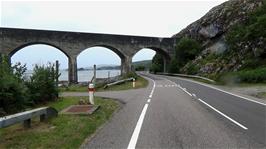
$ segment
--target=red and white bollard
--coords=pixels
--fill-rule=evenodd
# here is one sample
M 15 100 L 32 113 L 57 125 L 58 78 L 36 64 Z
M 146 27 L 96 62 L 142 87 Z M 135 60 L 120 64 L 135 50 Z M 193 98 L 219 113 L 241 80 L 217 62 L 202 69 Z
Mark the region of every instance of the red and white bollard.
M 94 105 L 94 94 L 95 90 L 94 85 L 95 84 L 91 83 L 90 82 L 88 90 L 89 94 L 89 100 L 90 104 Z
M 133 82 L 132 83 L 134 89 L 135 87 L 135 78 L 133 78 Z

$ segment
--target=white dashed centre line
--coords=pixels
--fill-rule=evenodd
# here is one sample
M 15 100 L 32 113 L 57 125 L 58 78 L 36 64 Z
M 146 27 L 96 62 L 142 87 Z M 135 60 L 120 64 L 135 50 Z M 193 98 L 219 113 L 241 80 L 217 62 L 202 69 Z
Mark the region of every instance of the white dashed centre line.
M 153 80 L 149 78 L 151 80 L 152 80 L 153 84 L 153 87 L 151 92 L 149 96 L 150 97 L 147 102 L 149 102 L 145 104 L 142 111 L 137 123 L 133 133 L 132 135 L 129 143 L 127 149 L 135 149 L 139 135 L 141 129 L 145 116 L 147 110 L 149 105 L 148 103 L 150 103 L 152 95 L 153 95 L 154 91 L 156 85 L 154 80 Z

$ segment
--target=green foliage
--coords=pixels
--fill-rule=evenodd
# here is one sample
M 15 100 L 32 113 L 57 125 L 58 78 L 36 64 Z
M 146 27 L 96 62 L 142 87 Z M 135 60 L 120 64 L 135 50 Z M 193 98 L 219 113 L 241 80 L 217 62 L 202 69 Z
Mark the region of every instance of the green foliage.
M 182 67 L 189 61 L 195 59 L 196 56 L 202 51 L 202 47 L 201 46 L 197 41 L 186 37 L 183 37 L 178 43 L 176 47 L 176 57 L 178 61 L 178 65 L 180 69 Z
M 150 70 L 150 71 L 155 73 L 159 72 L 163 72 L 164 68 L 163 69 L 164 65 L 163 66 L 164 62 L 163 56 L 157 53 L 156 54 L 153 58 L 152 60 L 152 64 Z
M 2 62 L 0 64 L 0 116 L 5 114 L 8 113 L 14 113 L 21 110 L 25 108 L 25 104 L 26 106 L 29 101 L 27 99 L 27 88 L 26 88 L 22 78 L 23 75 L 26 70 L 25 65 L 21 65 L 20 63 L 17 64 L 12 67 L 10 65 L 7 58 L 3 58 Z
M 145 66 L 141 65 L 139 65 L 135 67 L 135 71 L 144 71 L 145 70 Z
M 49 64 L 48 66 L 44 66 L 44 65 L 41 66 L 35 65 L 32 76 L 31 75 L 30 81 L 29 81 L 26 83 L 28 88 L 29 88 L 30 94 L 30 99 L 36 104 L 45 102 L 49 101 L 54 100 L 57 98 L 58 94 L 58 89 L 56 85 L 56 79 L 58 79 L 59 75 L 55 73 L 55 68 L 54 64 Z
M 190 61 L 187 65 L 187 72 L 189 75 L 193 75 L 197 74 L 199 70 L 199 66 L 196 65 L 191 63 Z
M 243 43 L 247 43 L 246 44 L 254 42 L 255 43 L 257 42 L 255 41 L 262 37 L 264 40 L 265 43 L 266 41 L 266 1 L 264 1 L 263 5 L 254 12 L 250 14 L 248 19 L 247 23 L 243 24 L 238 24 L 233 27 L 228 33 L 226 36 L 226 40 L 229 45 L 229 48 L 233 50 L 237 50 L 244 47 L 240 47 L 241 43 L 244 45 Z
M 221 82 L 228 83 L 230 80 L 230 83 L 266 83 L 266 67 L 261 67 L 263 68 L 259 68 L 250 70 L 244 70 L 236 72 L 230 73 L 228 73 L 222 77 L 220 79 Z
M 236 73 L 237 77 L 239 80 L 239 82 L 255 83 L 266 83 L 266 68 L 260 68 L 251 70 L 240 71 Z
M 179 73 L 178 61 L 176 59 L 172 59 L 174 60 L 171 60 L 169 68 L 169 72 L 172 73 Z
M 138 76 L 135 72 L 132 72 L 128 73 L 124 75 L 123 74 L 123 79 L 133 78 L 137 79 L 138 77 Z

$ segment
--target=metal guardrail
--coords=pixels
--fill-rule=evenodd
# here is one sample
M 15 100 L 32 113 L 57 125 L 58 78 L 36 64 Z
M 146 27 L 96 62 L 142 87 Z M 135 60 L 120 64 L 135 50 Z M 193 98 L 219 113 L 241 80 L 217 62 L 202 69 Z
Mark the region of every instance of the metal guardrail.
M 58 114 L 57 110 L 51 107 L 41 107 L 43 108 L 39 108 L 23 112 L 7 116 L 3 117 L 0 118 L 0 128 L 6 127 L 14 124 L 19 123 L 23 121 L 23 123 L 24 127 L 29 128 L 31 125 L 31 120 L 33 117 L 40 116 L 40 121 L 42 122 L 46 120 L 46 119 L 50 117 L 54 117 L 58 115 Z
M 121 80 L 111 83 L 105 85 L 104 88 L 106 88 L 110 86 L 118 84 L 129 81 L 136 79 L 132 77 L 130 78 Z
M 177 76 L 181 77 L 194 78 L 205 80 L 210 82 L 215 83 L 215 81 L 204 77 L 193 75 L 180 74 L 168 73 L 158 73 L 156 74 L 162 75 Z

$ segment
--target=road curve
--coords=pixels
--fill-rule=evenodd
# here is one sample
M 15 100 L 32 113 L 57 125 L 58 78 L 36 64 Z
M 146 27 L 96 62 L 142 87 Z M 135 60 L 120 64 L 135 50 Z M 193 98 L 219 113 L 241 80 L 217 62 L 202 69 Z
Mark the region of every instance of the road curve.
M 85 142 L 82 148 L 265 148 L 266 120 L 265 106 L 245 100 L 235 96 L 192 82 L 173 77 L 160 76 L 148 74 L 141 74 L 149 78 L 149 86 L 144 89 L 110 92 L 96 93 L 99 96 L 114 98 L 118 99 L 123 102 L 123 106 L 103 128 L 96 134 Z

